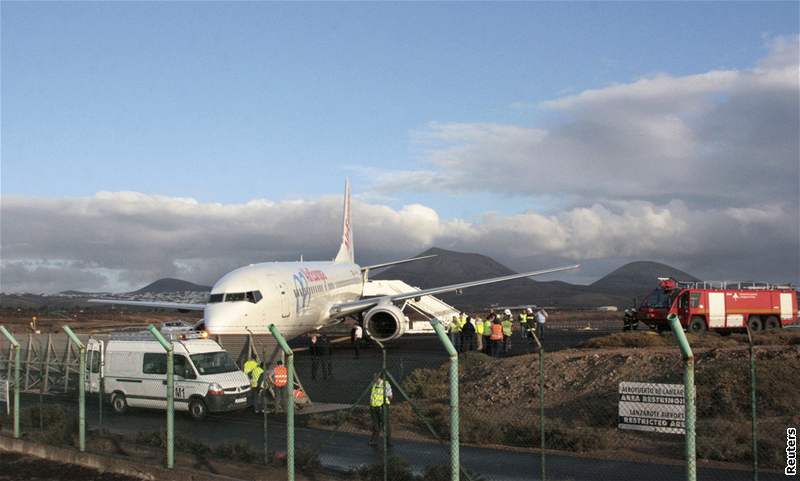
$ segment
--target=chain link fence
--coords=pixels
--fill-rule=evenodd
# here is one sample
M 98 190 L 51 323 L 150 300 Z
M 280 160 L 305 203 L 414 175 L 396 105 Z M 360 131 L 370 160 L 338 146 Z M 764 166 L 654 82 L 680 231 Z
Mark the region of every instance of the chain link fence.
M 533 339 L 514 332 L 509 351 L 494 357 L 475 349 L 459 354 L 459 417 L 461 480 L 567 480 L 686 479 L 685 436 L 681 433 L 682 395 L 684 365 L 672 333 L 638 332 L 594 333 L 581 343 L 564 341 L 573 333 L 553 326 L 544 331 L 541 351 Z M 444 347 L 429 336 L 382 348 L 366 341 L 357 347 L 347 338 L 330 337 L 331 351 L 312 355 L 304 338 L 293 343 L 296 373 L 312 403 L 295 411 L 295 461 L 298 479 L 349 477 L 353 479 L 406 481 L 450 479 L 450 409 L 448 357 Z M 786 460 L 786 428 L 800 425 L 796 378 L 800 363 L 800 332 L 787 330 L 754 335 L 753 366 L 746 334 L 689 336 L 695 357 L 698 479 L 752 480 L 757 455 L 759 480 L 781 479 Z M 271 479 L 286 479 L 287 445 L 286 413 L 272 411 L 266 419 L 249 408 L 238 412 L 214 414 L 201 422 L 176 412 L 175 465 L 254 480 L 254 473 L 270 473 Z M 21 428 L 24 439 L 59 447 L 77 449 L 77 371 L 64 367 L 66 339 L 52 339 L 60 366 L 51 366 L 56 386 L 69 385 L 67 391 L 42 394 L 35 374 L 47 371 L 41 360 L 48 341 L 20 336 L 22 397 Z M 101 414 L 98 394 L 86 393 L 87 452 L 164 463 L 165 413 L 159 409 L 133 409 L 122 415 L 113 413 L 106 404 Z M 385 373 L 393 394 L 388 410 L 371 408 L 375 375 Z M 0 342 L 0 377 L 13 382 L 13 357 L 8 341 Z M 754 454 L 751 372 L 755 373 L 756 450 Z M 0 404 L 2 434 L 10 437 L 12 422 Z M 38 355 L 29 356 L 36 366 L 27 365 L 27 346 L 39 342 Z M 387 426 L 390 432 L 385 450 L 383 444 Z

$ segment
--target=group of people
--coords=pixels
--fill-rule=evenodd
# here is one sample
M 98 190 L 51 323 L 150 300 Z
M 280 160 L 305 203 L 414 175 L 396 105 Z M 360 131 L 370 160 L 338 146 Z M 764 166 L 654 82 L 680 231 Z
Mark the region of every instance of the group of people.
M 266 365 L 253 359 L 248 359 L 243 366 L 243 370 L 250 380 L 253 405 L 255 413 L 262 413 L 267 407 L 267 394 L 274 401 L 275 411 L 279 411 L 283 409 L 284 390 L 288 383 L 288 370 L 279 359 L 274 366 L 268 371 L 265 370 Z M 265 371 L 267 375 L 264 376 Z
M 459 352 L 478 350 L 494 357 L 510 354 L 512 337 L 515 330 L 519 332 L 520 339 L 524 342 L 530 342 L 534 334 L 541 340 L 543 339 L 544 329 L 548 314 L 542 307 L 532 306 L 520 311 L 515 319 L 510 309 L 506 309 L 501 313 L 490 312 L 485 319 L 464 313 L 453 316 L 448 329 L 452 343 Z M 517 323 L 519 328 L 514 329 Z

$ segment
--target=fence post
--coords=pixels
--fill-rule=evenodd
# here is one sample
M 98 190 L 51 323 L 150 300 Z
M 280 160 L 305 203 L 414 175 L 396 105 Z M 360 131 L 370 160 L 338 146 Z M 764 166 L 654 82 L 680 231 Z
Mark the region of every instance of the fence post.
M 287 403 L 286 413 L 287 417 L 287 481 L 295 481 L 295 458 L 294 405 L 294 361 L 293 352 L 284 338 L 274 324 L 270 324 L 269 329 L 283 351 L 286 355 L 287 376 L 289 381 L 286 391 Z
M 19 421 L 20 407 L 19 403 L 20 399 L 20 344 L 8 330 L 4 326 L 0 326 L 0 331 L 8 340 L 11 345 L 11 349 L 15 351 L 14 358 L 14 362 L 15 366 L 14 371 L 14 396 L 13 435 L 14 438 L 20 438 L 20 425 Z
M 63 329 L 68 336 L 70 340 L 79 349 L 79 379 L 78 383 L 79 401 L 79 451 L 85 452 L 85 396 L 86 366 L 86 350 L 85 346 L 69 327 L 65 325 Z
M 151 334 L 166 351 L 167 361 L 166 371 L 167 378 L 166 382 L 167 398 L 167 437 L 166 442 L 167 446 L 167 468 L 172 469 L 174 466 L 174 364 L 173 347 L 171 342 L 167 341 L 154 325 L 150 324 L 147 328 Z
M 696 411 L 695 406 L 694 365 L 694 360 L 692 351 L 679 320 L 675 314 L 670 314 L 668 318 L 672 330 L 678 341 L 685 365 L 684 381 L 685 397 L 685 412 L 686 434 L 685 450 L 687 466 L 687 481 L 696 481 L 696 459 L 695 426 Z
M 757 418 L 757 405 L 756 382 L 756 367 L 754 346 L 749 324 L 745 323 L 747 330 L 749 345 L 750 371 L 751 384 L 750 389 L 751 414 L 752 444 L 752 457 L 753 481 L 758 481 L 758 475 Z
M 459 384 L 458 353 L 450 341 L 440 321 L 433 319 L 430 322 L 447 352 L 450 360 L 449 371 L 450 411 L 450 446 L 451 468 L 451 481 L 459 481 L 460 477 L 460 467 L 459 434 L 460 430 L 459 421 Z
M 545 431 L 545 423 L 544 396 L 545 392 L 544 381 L 544 348 L 535 332 L 532 329 L 530 332 L 538 348 L 539 366 L 539 373 L 540 429 L 540 448 L 541 446 L 540 459 L 541 477 L 542 481 L 546 481 L 546 467 L 545 463 L 546 459 L 545 450 L 546 442 Z

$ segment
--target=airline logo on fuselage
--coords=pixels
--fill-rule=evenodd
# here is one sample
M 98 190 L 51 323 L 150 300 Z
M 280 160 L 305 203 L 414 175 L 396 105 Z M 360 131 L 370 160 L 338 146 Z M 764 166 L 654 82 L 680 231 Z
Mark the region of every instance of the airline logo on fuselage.
M 328 280 L 327 276 L 322 270 L 313 270 L 304 268 L 293 275 L 294 292 L 296 300 L 296 312 L 300 312 L 309 307 L 314 290 L 309 284 L 319 282 L 324 282 Z

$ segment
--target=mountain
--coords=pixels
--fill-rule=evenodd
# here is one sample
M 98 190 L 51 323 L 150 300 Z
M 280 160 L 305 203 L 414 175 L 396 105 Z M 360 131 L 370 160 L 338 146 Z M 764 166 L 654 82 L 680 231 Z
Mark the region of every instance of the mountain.
M 671 277 L 681 281 L 695 281 L 700 280 L 690 274 L 662 263 L 647 261 L 637 261 L 626 264 L 588 286 L 594 291 L 628 296 L 630 298 L 644 295 L 653 289 L 658 277 Z
M 530 279 L 518 279 L 510 281 L 465 289 L 462 294 L 450 293 L 437 296 L 456 307 L 465 309 L 495 305 L 515 305 L 532 304 L 576 306 L 617 304 L 625 301 L 613 294 L 592 295 L 585 287 L 558 281 L 541 282 Z M 419 256 L 436 254 L 437 257 L 391 267 L 376 275 L 371 275 L 372 279 L 399 279 L 415 287 L 426 288 L 512 274 L 513 270 L 484 255 L 458 252 L 437 248 L 433 248 L 419 254 Z
M 162 278 L 138 290 L 128 293 L 129 294 L 152 294 L 172 292 L 197 291 L 210 291 L 212 287 L 199 285 L 183 280 L 171 278 Z
M 466 289 L 461 294 L 451 293 L 439 296 L 446 302 L 461 309 L 483 308 L 489 305 L 510 306 L 530 304 L 571 307 L 593 307 L 611 305 L 622 307 L 629 306 L 633 297 L 640 297 L 656 287 L 657 277 L 674 277 L 680 280 L 696 280 L 690 274 L 657 262 L 640 261 L 627 264 L 590 285 L 577 285 L 559 281 L 538 281 L 531 279 L 522 279 Z M 438 257 L 392 267 L 370 277 L 374 279 L 398 279 L 418 288 L 426 288 L 512 274 L 513 270 L 484 255 L 458 252 L 432 247 L 418 256 L 434 254 Z

